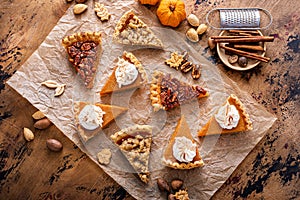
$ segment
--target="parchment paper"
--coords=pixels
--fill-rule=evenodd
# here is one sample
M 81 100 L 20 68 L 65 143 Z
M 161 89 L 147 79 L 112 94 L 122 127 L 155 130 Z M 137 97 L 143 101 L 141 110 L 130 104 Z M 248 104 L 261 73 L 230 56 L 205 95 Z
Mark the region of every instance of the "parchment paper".
M 71 6 L 41 45 L 7 83 L 41 111 L 68 137 L 109 175 L 128 191 L 132 196 L 138 199 L 166 199 L 166 195 L 158 191 L 156 179 L 161 176 L 170 182 L 174 177 L 184 180 L 191 199 L 209 199 L 227 179 L 236 168 L 259 141 L 275 121 L 275 117 L 255 102 L 249 94 L 240 90 L 236 84 L 218 71 L 217 67 L 210 63 L 193 49 L 186 40 L 184 35 L 171 29 L 162 27 L 155 16 L 143 6 L 132 0 L 130 1 L 106 1 L 105 4 L 112 15 L 111 19 L 107 22 L 102 23 L 96 16 L 93 10 L 93 1 L 88 2 L 88 11 L 79 16 L 74 16 Z M 169 73 L 180 80 L 192 84 L 198 84 L 209 90 L 210 96 L 167 112 L 163 111 L 153 112 L 149 97 L 149 83 L 138 90 L 125 92 L 100 99 L 99 92 L 112 71 L 117 59 L 124 50 L 133 52 L 146 69 L 150 84 L 151 80 L 151 74 L 154 70 L 158 70 Z M 103 31 L 103 50 L 94 88 L 90 90 L 85 89 L 80 79 L 67 60 L 67 54 L 61 44 L 61 40 L 64 36 L 81 31 Z M 111 141 L 108 136 L 121 129 L 134 124 L 149 124 L 153 126 L 153 140 L 150 161 L 151 180 L 148 185 L 143 184 L 134 173 L 132 169 L 118 149 Z M 205 167 L 189 170 L 176 170 L 165 167 L 161 163 L 162 153 L 170 135 L 174 130 L 182 113 L 187 119 L 194 138 L 199 141 L 200 151 L 205 163 Z M 236 94 L 245 105 L 252 119 L 254 129 L 249 132 L 226 135 L 219 135 L 202 138 L 197 138 L 197 131 L 204 125 L 231 93 Z M 82 142 L 74 125 L 73 101 L 100 102 L 129 108 L 128 112 L 115 120 L 111 125 L 86 143 Z M 115 25 L 119 18 L 129 9 L 133 9 L 139 17 L 151 27 L 164 44 L 164 50 L 130 47 L 114 44 L 111 37 Z M 185 75 L 164 65 L 164 60 L 169 58 L 171 52 L 176 51 L 181 52 L 185 50 L 189 51 L 191 61 L 202 65 L 202 75 L 199 81 L 193 81 L 190 74 Z M 41 86 L 41 82 L 49 79 L 66 84 L 66 89 L 63 95 L 59 97 L 54 97 L 54 90 Z M 109 148 L 113 154 L 110 164 L 106 166 L 98 164 L 96 155 L 102 148 Z

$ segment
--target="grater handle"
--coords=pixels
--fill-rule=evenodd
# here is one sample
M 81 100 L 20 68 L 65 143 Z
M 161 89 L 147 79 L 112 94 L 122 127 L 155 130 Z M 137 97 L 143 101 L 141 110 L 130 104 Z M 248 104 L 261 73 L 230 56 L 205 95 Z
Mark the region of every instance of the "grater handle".
M 266 29 L 272 24 L 273 20 L 272 16 L 268 10 L 260 8 L 216 8 L 209 11 L 206 16 L 206 21 L 208 25 L 214 29 L 223 30 L 231 30 L 236 29 L 243 30 L 257 30 Z M 249 9 L 258 9 L 256 10 L 261 11 L 269 18 L 269 22 L 266 26 L 262 27 L 228 27 L 216 27 L 211 24 L 209 20 L 210 15 L 214 12 L 216 11 L 225 10 L 246 10 Z

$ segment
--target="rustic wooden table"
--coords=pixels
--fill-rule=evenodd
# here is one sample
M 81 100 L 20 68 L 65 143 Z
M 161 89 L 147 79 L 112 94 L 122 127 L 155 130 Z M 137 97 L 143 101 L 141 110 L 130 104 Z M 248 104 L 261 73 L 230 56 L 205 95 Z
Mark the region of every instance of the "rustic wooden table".
M 67 4 L 64 0 L 43 0 L 37 1 L 17 0 L 3 0 L 0 6 L 0 54 L 0 175 L 0 199 L 132 199 L 128 193 L 107 175 L 54 126 L 42 131 L 35 130 L 36 135 L 35 140 L 29 143 L 24 140 L 22 132 L 23 127 L 33 128 L 33 120 L 31 116 L 36 110 L 32 105 L 5 83 L 22 64 L 35 51 L 71 4 Z M 274 20 L 270 28 L 264 31 L 265 35 L 275 34 L 275 41 L 268 45 L 267 55 L 272 58 L 268 64 L 261 64 L 253 70 L 242 72 L 233 71 L 224 66 L 219 59 L 216 53 L 207 49 L 207 36 L 216 33 L 210 30 L 202 37 L 200 42 L 201 48 L 199 52 L 215 64 L 232 79 L 237 82 L 241 89 L 248 91 L 258 103 L 262 105 L 270 112 L 276 115 L 278 119 L 262 140 L 248 156 L 215 195 L 212 199 L 300 199 L 300 172 L 299 168 L 300 158 L 299 132 L 300 110 L 300 80 L 299 75 L 300 51 L 299 47 L 300 39 L 299 25 L 300 21 L 300 7 L 299 0 L 282 1 L 278 0 L 263 1 L 259 0 L 244 1 L 234 0 L 188 0 L 186 9 L 188 13 L 192 12 L 199 16 L 203 22 L 207 12 L 213 8 L 228 7 L 260 7 L 269 10 L 273 16 Z M 54 153 L 47 150 L 45 143 L 47 138 L 58 138 L 64 146 L 62 153 Z M 179 28 L 180 32 L 185 28 Z

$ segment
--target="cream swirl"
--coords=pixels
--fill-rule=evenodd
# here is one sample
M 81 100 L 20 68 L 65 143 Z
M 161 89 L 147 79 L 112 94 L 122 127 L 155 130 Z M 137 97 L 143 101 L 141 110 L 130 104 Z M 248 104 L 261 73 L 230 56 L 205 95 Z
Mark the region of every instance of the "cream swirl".
M 105 113 L 100 107 L 93 105 L 86 105 L 81 111 L 78 117 L 79 120 L 79 124 L 84 128 L 88 130 L 94 130 L 100 126 L 102 126 L 103 120 L 103 116 Z
M 115 72 L 115 76 L 118 84 L 120 88 L 125 85 L 128 85 L 134 82 L 136 79 L 138 75 L 138 71 L 135 65 L 134 65 L 127 61 L 122 58 L 119 58 L 117 65 L 118 66 Z
M 189 139 L 183 136 L 181 137 L 176 137 L 175 140 L 173 147 L 173 155 L 178 161 L 187 163 L 193 161 L 193 160 L 196 155 L 196 151 L 197 145 L 194 143 Z
M 230 105 L 228 101 L 227 101 L 225 105 L 220 108 L 218 112 L 215 116 L 215 118 L 216 120 L 223 129 L 230 129 L 235 128 L 238 124 L 240 117 L 239 113 L 235 106 L 234 105 Z

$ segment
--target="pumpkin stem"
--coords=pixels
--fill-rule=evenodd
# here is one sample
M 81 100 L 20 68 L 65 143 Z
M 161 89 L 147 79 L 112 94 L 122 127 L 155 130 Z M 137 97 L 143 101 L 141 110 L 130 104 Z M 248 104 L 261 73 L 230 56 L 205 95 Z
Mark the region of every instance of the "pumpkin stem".
M 172 12 L 175 10 L 175 6 L 174 5 L 170 5 L 169 8 Z

